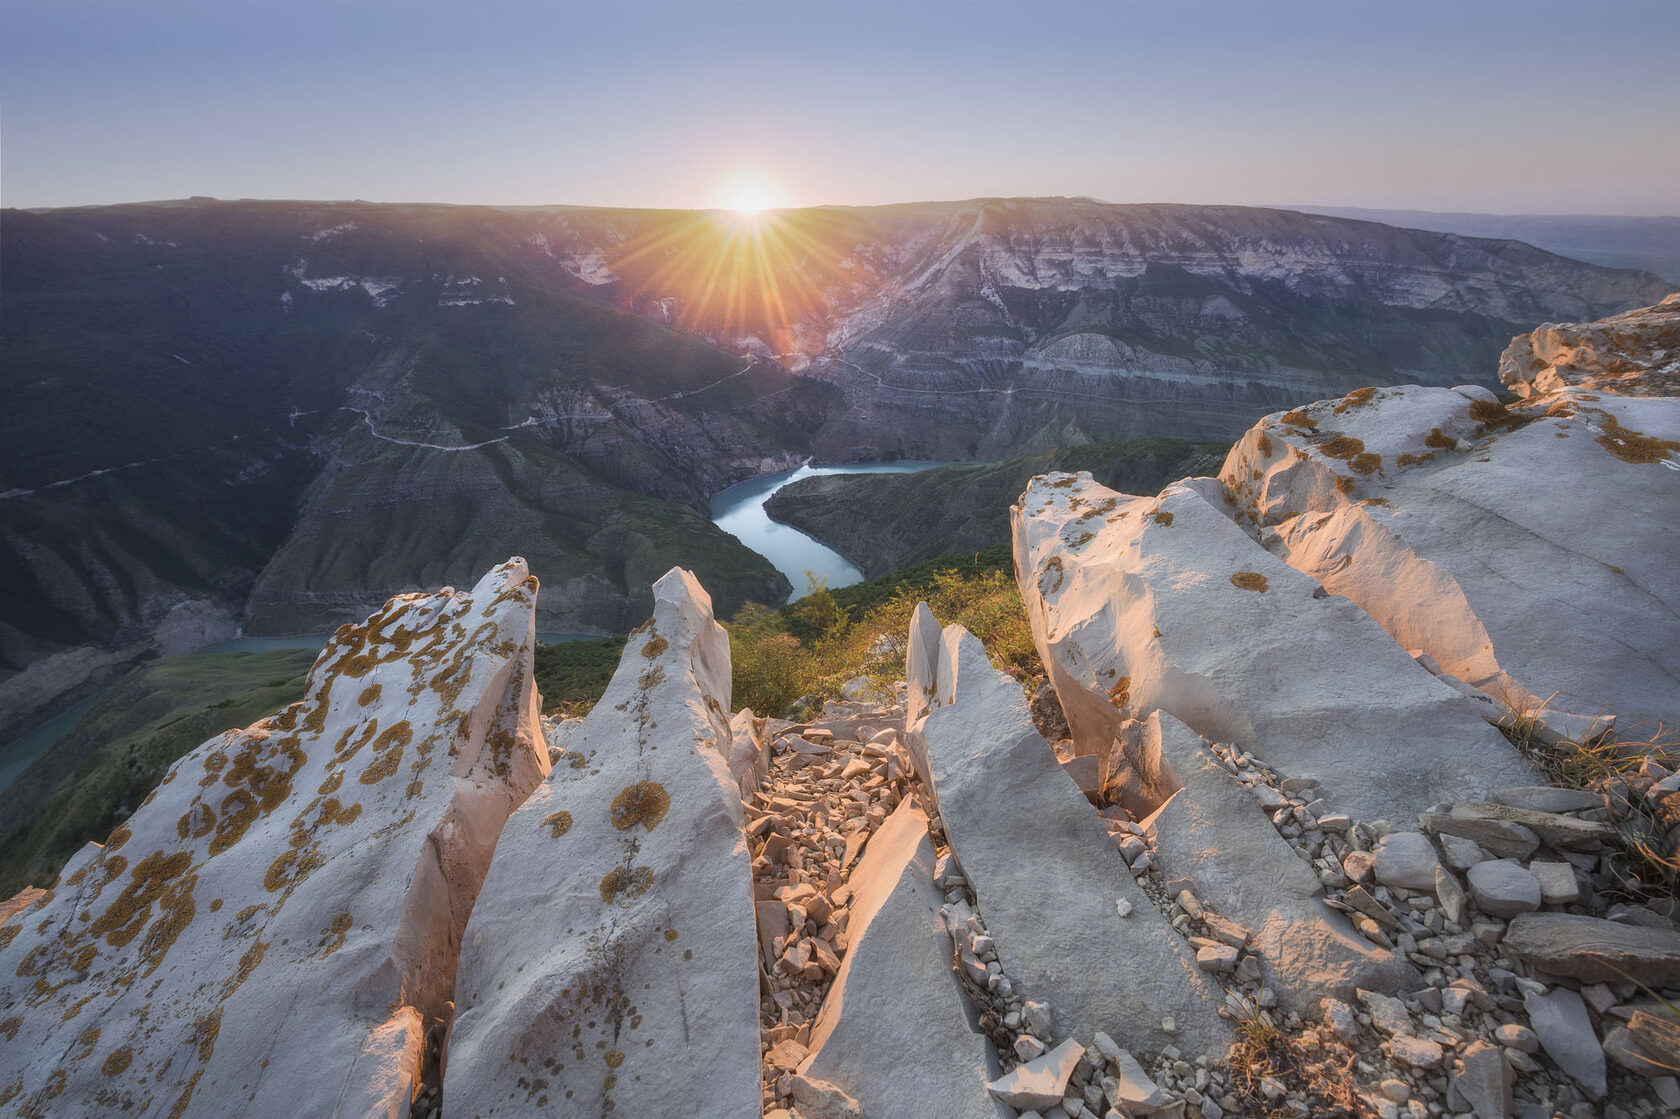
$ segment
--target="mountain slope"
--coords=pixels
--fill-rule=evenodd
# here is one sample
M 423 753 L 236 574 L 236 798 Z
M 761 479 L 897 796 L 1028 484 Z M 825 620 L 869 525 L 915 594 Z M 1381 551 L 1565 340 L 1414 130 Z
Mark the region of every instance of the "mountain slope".
M 786 594 L 780 575 L 705 519 L 709 494 L 816 454 L 831 462 L 903 457 L 970 459 L 1142 436 L 1228 439 L 1269 409 L 1375 382 L 1458 383 L 1484 377 L 1507 338 L 1544 320 L 1589 319 L 1656 300 L 1667 287 L 1652 276 L 1585 266 L 1529 247 L 1288 212 L 1224 207 L 1110 206 L 1079 199 L 989 200 L 777 212 L 757 224 L 713 213 L 561 207 L 506 208 L 195 200 L 0 215 L 0 351 L 9 405 L 0 416 L 0 743 L 21 728 L 17 713 L 38 710 L 148 650 L 188 652 L 232 631 L 316 630 L 365 614 L 391 593 L 470 578 L 493 559 L 524 552 L 544 585 L 542 629 L 621 631 L 644 615 L 647 577 L 680 562 L 714 589 L 720 611 Z
M 1154 492 L 1173 480 L 1218 468 L 1229 445 L 1169 439 L 1147 439 L 1117 444 L 1090 444 L 985 464 L 942 467 L 911 474 L 829 475 L 799 480 L 774 493 L 766 504 L 766 511 L 777 520 L 792 525 L 847 556 L 871 579 L 941 555 L 974 553 L 1004 545 L 1009 539 L 1009 508 L 1033 476 L 1053 471 L 1089 471 L 1103 484 L 1125 492 Z

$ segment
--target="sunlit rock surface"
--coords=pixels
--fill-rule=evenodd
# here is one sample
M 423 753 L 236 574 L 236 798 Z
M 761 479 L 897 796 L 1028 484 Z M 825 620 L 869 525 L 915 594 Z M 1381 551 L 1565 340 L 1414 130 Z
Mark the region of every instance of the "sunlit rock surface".
M 1680 719 L 1680 528 L 1680 401 L 1671 396 L 1680 349 L 1618 351 L 1613 347 L 1679 335 L 1680 302 L 1590 325 L 1542 328 L 1507 351 L 1506 379 L 1532 396 L 1524 406 L 1507 410 L 1482 389 L 1373 388 L 1268 417 L 1237 442 L 1221 473 L 1242 522 L 1260 530 L 1273 553 L 1364 609 L 1404 648 L 1428 653 L 1443 671 L 1482 690 L 1500 704 L 1569 727 L 1598 716 L 1616 716 L 1623 737 L 1646 737 Z M 1536 357 L 1512 358 L 1518 350 L 1554 361 L 1527 380 Z
M 730 659 L 727 635 L 713 619 L 710 599 L 691 574 L 675 568 L 655 583 L 653 620 L 631 636 L 609 689 L 569 739 L 551 776 L 510 819 L 466 933 L 444 1088 L 444 1113 L 453 1117 L 597 1114 L 743 1116 L 758 1114 L 760 1093 L 755 919 L 739 782 L 730 769 Z
M 1407 818 L 1440 801 L 1475 798 L 1488 788 L 1534 782 L 1533 771 L 1468 700 L 1421 668 L 1372 619 L 1346 598 L 1323 595 L 1317 582 L 1279 560 L 1233 519 L 1217 479 L 1194 479 L 1168 486 L 1158 497 L 1129 497 L 1099 486 L 1086 474 L 1050 474 L 1034 479 L 1013 514 L 1017 576 L 1041 657 L 1065 709 L 1078 751 L 1108 755 L 1121 721 L 1161 709 L 1212 741 L 1232 743 L 1253 751 L 1285 776 L 1317 779 L 1334 805 L 1360 818 Z
M 1345 917 L 1324 905 L 1322 885 L 1314 872 L 1272 825 L 1255 799 L 1219 761 L 1194 732 L 1167 713 L 1151 714 L 1147 732 L 1179 789 L 1149 822 L 1165 892 L 1171 897 L 1188 888 L 1202 902 L 1247 930 L 1269 985 L 1289 1007 L 1306 1010 L 1327 993 L 1350 999 L 1360 987 L 1392 994 L 1417 987 L 1421 978 L 1398 952 L 1382 949 L 1355 933 Z
M 920 753 L 953 852 L 972 888 L 1004 971 L 1026 998 L 1042 1000 L 1051 1008 L 1054 1040 L 1106 1032 L 1127 1046 L 1155 1052 L 1175 1041 L 1158 1027 L 1163 1015 L 1177 1018 L 1177 1043 L 1194 1052 L 1222 1052 L 1228 1031 L 1215 1014 L 1219 989 L 1199 970 L 1186 944 L 1153 907 L 1101 826 L 1096 813 L 1034 727 L 1020 684 L 991 666 L 981 642 L 960 625 L 946 626 L 932 650 L 924 644 L 934 635 L 919 614 L 912 624 L 909 653 L 911 694 L 930 688 L 922 674 L 930 663 L 937 669 L 928 714 L 908 727 L 913 753 Z
M 505 819 L 548 770 L 531 678 L 536 582 L 519 558 L 490 571 L 471 591 L 399 596 L 366 623 L 341 627 L 314 665 L 306 699 L 273 717 L 211 740 L 179 761 L 146 804 L 100 848 L 91 844 L 68 865 L 54 888 L 0 931 L 0 1099 L 23 1114 L 68 1115 L 135 1113 L 178 1116 L 406 1115 L 420 1074 L 426 1029 L 448 1011 L 461 935 Z
M 997 1119 L 1003 1113 L 984 1087 L 999 1072 L 983 1037 L 968 1024 L 969 1009 L 952 968 L 953 944 L 938 915 L 943 896 L 934 883 L 935 859 L 926 816 L 913 801 L 901 803 L 871 840 L 851 879 L 852 897 L 848 952 L 811 1034 L 811 1055 L 799 1068 L 801 1075 L 833 1085 L 856 1102 L 864 1116 L 923 1115 L 957 1119 Z

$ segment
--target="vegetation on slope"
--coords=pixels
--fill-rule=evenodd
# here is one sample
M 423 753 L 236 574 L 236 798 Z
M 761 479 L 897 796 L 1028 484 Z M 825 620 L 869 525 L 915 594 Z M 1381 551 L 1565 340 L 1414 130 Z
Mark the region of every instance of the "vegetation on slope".
M 906 633 L 916 603 L 925 599 L 941 624 L 960 623 L 982 640 L 997 666 L 1023 682 L 1042 673 L 1021 599 L 1014 582 L 1008 548 L 994 547 L 976 555 L 943 557 L 885 577 L 832 592 L 823 587 L 778 611 L 750 605 L 728 622 L 733 666 L 733 707 L 751 707 L 755 713 L 803 719 L 819 711 L 824 700 L 840 698 L 847 683 L 862 676 L 870 693 L 888 699 L 892 682 L 903 677 Z
M 1161 438 L 1060 448 L 992 463 L 943 467 L 911 474 L 828 475 L 805 479 L 786 486 L 771 497 L 765 507 L 772 517 L 806 532 L 858 564 L 866 574 L 881 575 L 946 554 L 980 551 L 1009 541 L 1008 510 L 1033 476 L 1052 471 L 1090 471 L 1099 483 L 1125 493 L 1154 493 L 1180 477 L 1216 473 L 1230 445 Z
M 304 695 L 306 674 L 317 653 L 306 649 L 282 649 L 256 653 L 209 654 L 160 658 L 132 671 L 9 787 L 0 794 L 0 897 L 9 896 L 26 884 L 49 886 L 66 860 L 86 842 L 102 840 L 141 803 L 177 759 L 211 737 L 231 728 L 243 728 Z

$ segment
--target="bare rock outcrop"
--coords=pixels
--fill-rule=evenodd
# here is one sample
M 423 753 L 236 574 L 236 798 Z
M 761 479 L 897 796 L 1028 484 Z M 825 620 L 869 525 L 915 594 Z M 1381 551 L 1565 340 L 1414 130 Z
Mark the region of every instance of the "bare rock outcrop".
M 1179 1044 L 1199 1053 L 1222 1053 L 1229 1034 L 1215 1013 L 1223 993 L 1196 965 L 1196 959 L 1137 884 L 1086 799 L 1034 727 L 1021 686 L 991 665 L 979 640 L 957 624 L 938 631 L 922 606 L 910 631 L 908 694 L 929 699 L 927 714 L 906 727 L 913 757 L 925 772 L 947 835 L 995 945 L 1001 972 L 1024 997 L 1045 1002 L 1053 1016 L 1052 1039 L 1088 1038 L 1103 1030 L 1125 1046 L 1156 1053 L 1175 1040 L 1159 1028 L 1162 1017 L 1176 1018 Z
M 1149 720 L 1163 759 L 1180 788 L 1148 822 L 1167 895 L 1176 897 L 1184 888 L 1244 930 L 1271 987 L 1286 1006 L 1299 1009 L 1314 1006 L 1326 993 L 1350 999 L 1360 987 L 1392 994 L 1418 985 L 1419 974 L 1398 952 L 1382 949 L 1356 933 L 1344 916 L 1326 905 L 1318 876 L 1273 827 L 1252 795 L 1219 761 L 1194 732 L 1170 715 L 1157 712 Z
M 799 1075 L 835 1086 L 856 1102 L 863 1116 L 923 1115 L 953 1119 L 997 1119 L 1002 1113 L 984 1087 L 998 1073 L 983 1036 L 968 1025 L 969 1010 L 951 967 L 953 942 L 938 918 L 943 898 L 934 882 L 935 858 L 925 813 L 906 799 L 873 836 L 851 878 L 852 892 L 849 950 L 810 1035 L 810 1056 L 799 1066 Z
M 0 1099 L 27 1113 L 228 1116 L 288 1114 L 406 1116 L 419 1082 L 427 1029 L 448 1014 L 463 929 L 506 818 L 548 770 L 531 676 L 536 581 L 516 558 L 489 572 L 471 591 L 399 596 L 364 624 L 341 627 L 315 664 L 305 700 L 249 728 L 212 739 L 179 761 L 145 804 L 101 846 L 91 844 L 69 864 L 55 886 L 0 929 Z
M 1602 390 L 1624 396 L 1680 396 L 1680 292 L 1666 297 L 1660 304 L 1589 323 L 1544 324 L 1529 334 L 1515 337 L 1500 358 L 1499 381 L 1523 397 L 1543 396 L 1567 388 Z
M 730 771 L 730 656 L 727 636 L 713 618 L 710 599 L 691 574 L 675 568 L 654 584 L 655 616 L 632 636 L 604 697 L 570 736 L 552 774 L 511 818 L 468 927 L 444 1085 L 444 1110 L 450 1116 L 620 1114 L 630 1116 L 670 1114 L 673 1085 L 683 1084 L 681 1111 L 697 1116 L 756 1115 L 760 1104 L 756 938 L 750 868 L 738 778 Z
M 1428 654 L 1437 670 L 1479 689 L 1504 708 L 1540 718 L 1572 738 L 1604 729 L 1615 715 L 1624 731 L 1680 719 L 1680 586 L 1674 579 L 1680 551 L 1680 399 L 1566 387 L 1513 412 L 1482 389 L 1410 388 L 1368 389 L 1267 417 L 1236 444 L 1220 473 L 1240 520 L 1259 531 L 1274 554 L 1366 611 L 1404 648 Z M 1637 382 L 1653 392 L 1656 378 Z
M 1076 750 L 1108 757 L 1110 770 L 1141 770 L 1139 799 L 1158 805 L 1171 791 L 1151 771 L 1155 759 L 1120 755 L 1116 739 L 1123 721 L 1164 710 L 1208 739 L 1251 749 L 1285 776 L 1319 781 L 1331 803 L 1360 818 L 1407 818 L 1442 800 L 1472 799 L 1488 788 L 1533 782 L 1533 771 L 1467 699 L 1427 673 L 1351 600 L 1323 594 L 1318 582 L 1283 563 L 1233 519 L 1217 479 L 1195 479 L 1170 485 L 1157 497 L 1129 497 L 1096 485 L 1088 475 L 1050 474 L 1035 479 L 1014 510 L 1016 569 L 1036 643 L 1072 727 Z

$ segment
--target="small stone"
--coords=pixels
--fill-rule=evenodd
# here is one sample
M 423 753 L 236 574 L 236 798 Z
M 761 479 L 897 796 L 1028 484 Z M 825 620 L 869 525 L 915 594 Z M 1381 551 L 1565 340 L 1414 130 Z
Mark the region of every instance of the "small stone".
M 1166 1099 L 1162 1090 L 1146 1073 L 1129 1051 L 1121 1049 L 1113 1060 L 1116 1074 L 1112 1078 L 1114 1091 L 1108 1095 L 1109 1101 L 1128 1115 L 1143 1115 L 1155 1112 Z M 1110 1080 L 1104 1080 L 1105 1093 L 1110 1086 Z
M 1471 1108 L 1478 1119 L 1507 1119 L 1511 1112 L 1512 1094 L 1512 1079 L 1499 1047 L 1478 1039 L 1465 1048 L 1450 1083 L 1452 1088 Z
M 1160 1027 L 1162 1032 L 1170 1036 L 1176 1036 L 1178 1032 L 1178 1028 L 1175 1018 L 1168 1016 L 1161 1019 Z
M 1419 816 L 1419 824 L 1430 834 L 1453 835 L 1472 840 L 1497 857 L 1525 859 L 1531 856 L 1539 845 L 1539 837 L 1527 827 L 1509 820 L 1489 818 L 1477 815 L 1459 816 L 1456 805 L 1453 814 L 1430 812 Z
M 1338 1038 L 1348 1043 L 1356 1039 L 1360 1032 L 1360 1027 L 1354 1011 L 1346 1002 L 1332 998 L 1323 998 L 1320 1003 L 1325 1022 Z
M 1412 1021 L 1404 1003 L 1399 999 L 1373 992 L 1361 990 L 1357 993 L 1370 1013 L 1374 1027 L 1385 1034 L 1394 1035 L 1409 1033 L 1412 1028 Z
M 1022 1020 L 1026 1031 L 1044 1039 L 1050 1038 L 1052 1029 L 1052 1015 L 1049 1005 L 1042 1001 L 1028 1000 L 1022 1004 L 1021 1010 Z
M 1454 835 L 1441 835 L 1440 839 L 1444 862 L 1451 869 L 1462 872 L 1476 864 L 1487 860 L 1492 857 L 1472 840 Z
M 1342 856 L 1341 865 L 1342 870 L 1349 880 L 1357 883 L 1371 881 L 1374 870 L 1374 856 L 1371 852 L 1359 850 L 1350 850 Z
M 1218 944 L 1197 949 L 1197 964 L 1201 970 L 1213 973 L 1229 973 L 1235 969 L 1238 957 L 1238 950 L 1228 945 Z
M 1517 1023 L 1507 1023 L 1499 1026 L 1495 1031 L 1495 1036 L 1500 1044 L 1531 1054 L 1539 1051 L 1540 1041 L 1532 1030 Z
M 1514 859 L 1497 859 L 1475 865 L 1467 872 L 1472 896 L 1479 910 L 1491 916 L 1507 918 L 1538 909 L 1541 903 L 1541 885 L 1536 876 Z
M 1318 825 L 1323 831 L 1341 833 L 1347 832 L 1351 828 L 1352 820 L 1346 813 L 1328 813 L 1318 818 Z
M 1396 1061 L 1413 1068 L 1424 1070 L 1434 1069 L 1440 1065 L 1444 1057 L 1444 1051 L 1438 1043 L 1406 1034 L 1399 1034 L 1392 1038 L 1388 1044 L 1389 1052 Z
M 1440 901 L 1442 913 L 1445 920 L 1457 924 L 1461 922 L 1467 902 L 1467 898 L 1455 875 L 1444 867 L 1438 866 L 1435 869 L 1435 892 Z
M 1448 987 L 1440 991 L 1443 1012 L 1454 1015 L 1462 1016 L 1471 996 L 1468 990 L 1456 987 Z
M 1018 1058 L 1024 1062 L 1033 1060 L 1045 1053 L 1046 1048 L 1043 1042 L 1029 1033 L 1023 1033 L 1016 1038 L 1013 1048 Z
M 1594 1098 L 1602 1098 L 1607 1092 L 1605 1056 L 1591 1023 L 1584 1003 L 1576 991 L 1560 987 L 1547 994 L 1525 993 L 1524 1003 L 1534 1031 L 1547 1054 Z
M 1569 862 L 1536 861 L 1530 864 L 1528 869 L 1540 883 L 1542 902 L 1547 905 L 1563 905 L 1578 902 L 1580 895 L 1579 885 L 1572 866 Z
M 1374 852 L 1373 870 L 1377 881 L 1387 886 L 1422 891 L 1433 891 L 1435 884 L 1434 872 L 1439 863 L 1434 847 L 1426 836 L 1418 832 L 1393 832 L 1379 841 Z
M 1388 1078 L 1378 1084 L 1377 1091 L 1387 1099 L 1400 1103 L 1404 1103 L 1410 1098 L 1411 1092 L 1410 1086 L 1404 1081 L 1396 1078 Z
M 1182 890 L 1175 899 L 1180 908 L 1194 920 L 1201 920 L 1205 912 L 1198 899 L 1187 890 Z
M 1133 910 L 1133 905 L 1128 899 L 1121 898 L 1116 900 L 1116 908 L 1118 916 L 1122 918 L 1126 918 L 1130 916 Z
M 1574 978 L 1587 983 L 1619 983 L 1634 975 L 1653 987 L 1680 985 L 1680 936 L 1671 925 L 1665 929 L 1634 926 L 1588 916 L 1548 912 L 1526 914 L 1513 919 L 1504 942 L 1505 949 L 1531 966 L 1549 974 Z

